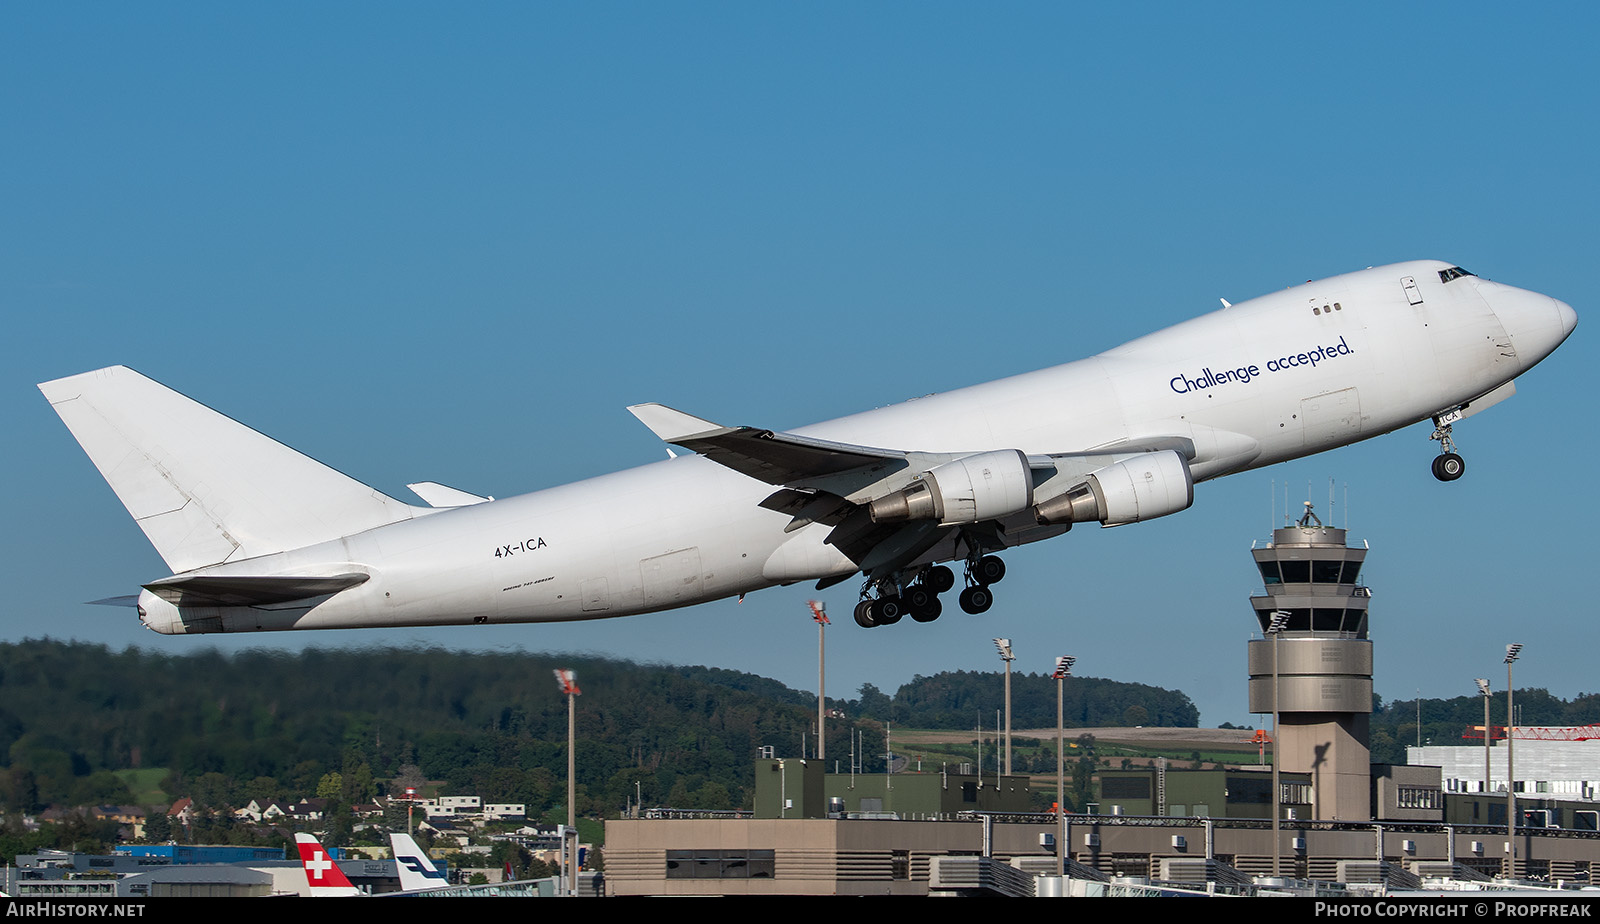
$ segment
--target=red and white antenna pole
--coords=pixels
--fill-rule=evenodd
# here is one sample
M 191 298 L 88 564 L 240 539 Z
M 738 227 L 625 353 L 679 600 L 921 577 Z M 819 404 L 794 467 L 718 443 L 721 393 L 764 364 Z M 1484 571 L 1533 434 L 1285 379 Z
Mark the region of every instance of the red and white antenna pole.
M 567 777 L 567 829 L 575 835 L 576 830 L 575 819 L 575 697 L 581 694 L 575 679 L 575 672 L 569 669 L 555 669 L 554 674 L 561 692 L 567 697 L 569 715 Z M 576 894 L 577 880 L 577 858 L 576 841 L 571 851 L 564 872 L 567 883 L 568 895 Z M 564 836 L 563 844 L 567 843 Z
M 813 617 L 819 628 L 819 676 L 817 742 L 816 753 L 818 761 L 825 760 L 825 661 L 824 628 L 831 623 L 825 613 L 825 602 L 812 600 L 807 603 Z

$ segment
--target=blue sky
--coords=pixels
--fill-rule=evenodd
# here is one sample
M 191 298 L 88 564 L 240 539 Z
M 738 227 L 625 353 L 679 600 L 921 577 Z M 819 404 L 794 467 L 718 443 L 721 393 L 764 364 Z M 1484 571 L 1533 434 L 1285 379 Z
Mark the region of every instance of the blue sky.
M 1074 533 L 1012 552 L 991 613 L 868 631 L 849 623 L 854 583 L 828 590 L 830 692 L 847 695 L 867 681 L 889 691 L 918 674 L 999 667 L 990 638 L 1011 636 L 1023 671 L 1046 671 L 1057 653 L 1076 654 L 1080 673 L 1184 689 L 1209 723 L 1246 722 L 1244 651 L 1256 578 L 1247 551 L 1290 502 L 1338 500 L 1331 519 L 1368 543 L 1378 690 L 1386 699 L 1469 695 L 1473 676 L 1496 677 L 1504 642 L 1525 643 L 1517 681 L 1565 696 L 1591 691 L 1594 605 L 1587 587 L 1597 503 L 1586 465 L 1597 455 L 1592 409 L 1600 69 L 1590 51 L 1600 17 L 1593 5 L 1358 5 L 792 4 L 11 4 L 0 16 L 0 303 L 10 335 L 0 400 L 8 440 L 0 639 L 52 636 L 164 649 L 400 644 L 584 652 L 743 669 L 814 690 L 817 659 L 802 586 L 680 612 L 572 625 L 167 638 L 142 630 L 128 611 L 82 605 L 168 573 L 33 384 L 122 362 L 399 498 L 419 479 L 503 497 L 656 460 L 663 448 L 623 407 L 655 400 L 722 422 L 785 428 L 1081 357 L 1217 307 L 1308 279 L 1404 259 L 1437 258 L 1569 301 L 1585 321 L 1559 353 L 1520 380 L 1518 397 L 1456 428 L 1469 473 L 1451 486 L 1432 480 L 1426 424 L 1332 453 L 1203 485 L 1190 512 L 1133 527 Z

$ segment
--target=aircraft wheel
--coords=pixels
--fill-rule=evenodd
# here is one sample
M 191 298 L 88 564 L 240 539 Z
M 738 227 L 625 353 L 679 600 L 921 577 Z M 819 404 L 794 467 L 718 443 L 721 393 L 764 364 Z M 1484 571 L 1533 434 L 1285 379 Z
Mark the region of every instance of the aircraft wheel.
M 913 614 L 928 607 L 930 603 L 937 600 L 937 596 L 930 588 L 919 585 L 912 585 L 903 596 L 906 607 Z
M 942 602 L 935 596 L 931 595 L 925 607 L 911 609 L 911 619 L 920 623 L 932 622 L 942 614 Z
M 952 589 L 955 583 L 955 577 L 951 568 L 941 565 L 929 569 L 924 580 L 935 594 L 940 594 Z
M 960 605 L 966 613 L 975 615 L 983 613 L 989 609 L 993 601 L 992 595 L 986 586 L 978 585 L 966 589 L 961 592 L 959 599 Z
M 871 628 L 877 625 L 873 618 L 871 610 L 874 602 L 870 600 L 862 600 L 856 606 L 854 610 L 854 618 L 858 625 L 864 628 Z
M 891 625 L 899 621 L 905 613 L 905 605 L 899 596 L 881 598 L 873 604 L 872 615 L 876 625 Z
M 1445 482 L 1453 481 L 1459 478 L 1464 474 L 1465 466 L 1464 459 L 1459 455 L 1452 452 L 1437 456 L 1432 465 L 1432 470 L 1435 477 L 1439 480 Z
M 1006 570 L 1004 562 L 996 556 L 987 555 L 980 558 L 973 570 L 973 576 L 980 584 L 991 585 L 1003 580 Z

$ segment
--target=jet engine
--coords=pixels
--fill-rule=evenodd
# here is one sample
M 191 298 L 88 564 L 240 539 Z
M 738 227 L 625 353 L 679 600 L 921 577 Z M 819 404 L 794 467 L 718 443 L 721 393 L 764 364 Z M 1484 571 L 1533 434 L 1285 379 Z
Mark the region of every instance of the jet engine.
M 974 454 L 939 465 L 902 490 L 872 501 L 868 507 L 874 522 L 933 519 L 944 525 L 970 524 L 1003 517 L 1026 509 L 1033 503 L 1033 477 L 1026 457 L 1021 451 L 1008 449 Z
M 1086 481 L 1059 495 L 1033 506 L 1035 517 L 1040 525 L 1056 525 L 1095 521 L 1107 526 L 1136 522 L 1186 510 L 1193 503 L 1193 478 L 1186 459 L 1179 452 L 1167 450 L 1142 454 L 1102 468 L 1088 475 Z

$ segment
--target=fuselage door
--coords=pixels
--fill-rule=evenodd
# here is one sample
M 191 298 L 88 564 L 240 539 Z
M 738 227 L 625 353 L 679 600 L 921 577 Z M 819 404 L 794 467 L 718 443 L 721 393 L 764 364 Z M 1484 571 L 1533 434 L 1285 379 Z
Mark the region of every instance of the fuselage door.
M 1402 286 L 1407 298 L 1409 304 L 1414 306 L 1422 303 L 1423 299 L 1414 277 L 1410 276 L 1406 276 L 1401 279 Z
M 648 608 L 668 607 L 682 605 L 700 597 L 702 575 L 698 547 L 693 547 L 642 560 L 640 564 L 644 606 Z
M 596 577 L 582 582 L 580 589 L 582 600 L 582 611 L 587 612 L 598 612 L 608 610 L 610 606 L 610 596 L 608 582 L 605 577 Z
M 1357 389 L 1353 387 L 1301 400 L 1300 415 L 1303 422 L 1305 445 L 1308 449 L 1321 449 L 1354 441 L 1361 430 L 1361 411 Z

